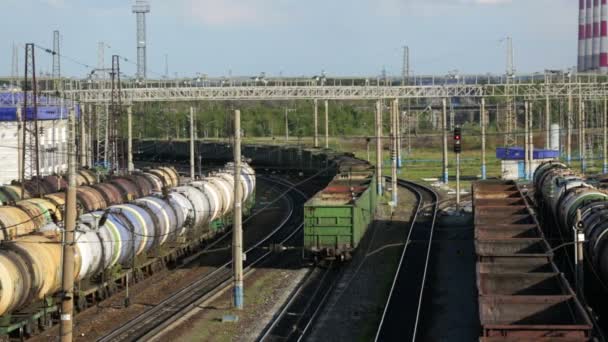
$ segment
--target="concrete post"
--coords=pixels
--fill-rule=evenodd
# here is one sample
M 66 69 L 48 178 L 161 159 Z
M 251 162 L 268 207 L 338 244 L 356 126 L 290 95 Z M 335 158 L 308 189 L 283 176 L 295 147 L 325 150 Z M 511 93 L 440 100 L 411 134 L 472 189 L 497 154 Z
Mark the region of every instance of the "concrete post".
M 603 154 L 603 172 L 604 174 L 608 173 L 608 97 L 604 97 L 603 120 L 602 125 L 603 123 L 603 146 L 602 150 Z
M 575 247 L 575 278 L 576 292 L 578 296 L 582 298 L 584 295 L 584 247 L 585 237 L 583 223 L 581 219 L 581 214 L 580 209 L 577 212 L 577 221 L 573 228 Z
M 286 106 L 285 111 L 285 142 L 288 143 L 289 139 L 289 128 L 288 113 L 288 109 Z
M 481 169 L 482 179 L 485 180 L 487 179 L 486 153 L 486 116 L 485 103 L 485 99 L 486 98 L 482 97 L 481 102 L 481 110 L 480 114 L 481 128 L 481 165 Z
M 402 137 L 401 126 L 403 114 L 400 110 L 399 105 L 397 105 L 396 112 L 396 140 L 397 168 L 401 168 L 402 166 Z
M 584 124 L 585 118 L 585 104 L 582 100 L 582 97 L 579 97 L 579 155 L 581 166 L 581 170 L 583 173 L 586 171 L 585 148 L 585 132 L 584 128 L 585 122 Z
M 382 103 L 380 99 L 376 103 L 376 116 L 375 120 L 376 130 L 376 161 L 377 195 L 383 195 L 382 180 L 382 166 L 382 148 L 383 150 L 382 141 Z
M 17 106 L 18 132 L 17 144 L 18 148 L 17 150 L 18 166 L 18 175 L 17 180 L 18 178 L 22 185 L 24 181 L 23 176 L 23 152 L 23 145 L 24 123 L 22 117 L 22 106 Z M 26 192 L 22 191 L 22 200 L 25 193 Z M 23 191 L 23 186 L 22 189 Z
M 529 160 L 528 180 L 532 180 L 533 178 L 534 166 L 533 167 L 534 161 L 534 140 L 533 131 L 534 133 L 533 126 L 533 117 L 532 110 L 533 106 L 531 105 L 530 104 L 529 111 L 529 125 L 528 129 L 529 139 L 528 137 L 529 146 L 528 150 L 529 156 L 528 160 Z M 539 121 L 539 125 L 540 127 L 540 123 Z
M 314 147 L 317 148 L 319 147 L 318 134 L 318 100 L 316 99 L 314 99 Z
M 133 139 L 132 132 L 132 106 L 128 106 L 127 109 L 127 124 L 128 128 L 127 149 L 127 171 L 130 175 L 134 170 L 133 158 L 132 137 Z
M 397 171 L 397 148 L 398 150 L 397 141 L 397 124 L 399 113 L 399 104 L 398 99 L 394 99 L 392 103 L 391 110 L 391 154 L 392 164 L 391 168 L 392 192 L 392 201 L 395 208 L 398 204 L 398 188 L 397 179 L 398 178 Z
M 235 137 L 234 142 L 234 189 L 233 234 L 233 257 L 234 279 L 234 303 L 236 309 L 243 309 L 243 249 L 242 226 L 242 203 L 241 174 L 241 139 L 240 116 L 240 110 L 235 110 L 234 117 L 234 133 Z
M 68 125 L 68 187 L 66 193 L 66 201 L 65 228 L 63 245 L 62 284 L 61 313 L 60 318 L 60 340 L 63 342 L 71 342 L 73 330 L 74 276 L 75 261 L 74 244 L 74 234 L 76 222 L 76 177 L 75 118 L 75 111 L 73 107 L 69 112 Z
M 551 106 L 549 97 L 547 94 L 545 101 L 545 122 L 546 136 L 545 147 L 546 149 L 550 149 L 551 145 L 551 128 L 550 130 L 551 124 Z M 540 127 L 540 122 L 539 125 Z
M 329 149 L 329 105 L 328 100 L 325 100 L 324 105 L 325 103 L 325 148 L 328 149 Z
M 529 180 L 530 167 L 529 152 L 529 116 L 530 118 L 529 109 L 529 104 L 526 100 L 524 104 L 525 109 L 524 130 L 524 176 L 526 180 Z
M 566 160 L 569 165 L 571 162 L 572 156 L 571 152 L 572 138 L 572 122 L 574 113 L 573 112 L 574 108 L 573 107 L 573 97 L 571 88 L 569 88 L 568 101 L 567 124 L 567 128 L 566 151 Z
M 448 143 L 447 120 L 447 99 L 443 97 L 443 108 L 442 123 L 443 145 L 443 180 L 444 184 L 448 184 L 449 179 L 448 162 Z
M 91 114 L 91 112 L 87 110 L 87 105 L 82 104 L 80 108 L 81 109 L 80 116 L 80 146 L 79 144 L 80 149 L 79 153 L 80 155 L 80 167 L 86 167 L 88 163 L 87 162 L 87 149 L 86 126 L 86 120 Z
M 190 113 L 189 117 L 190 123 L 190 149 L 189 147 L 190 153 L 190 176 L 191 180 L 195 180 L 195 138 L 194 115 L 194 108 L 190 106 Z

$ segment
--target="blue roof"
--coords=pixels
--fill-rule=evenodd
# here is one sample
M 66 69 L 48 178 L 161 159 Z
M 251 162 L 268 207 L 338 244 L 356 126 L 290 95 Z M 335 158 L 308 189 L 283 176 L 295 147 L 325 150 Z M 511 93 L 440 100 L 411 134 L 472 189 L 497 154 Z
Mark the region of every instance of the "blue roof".
M 64 101 L 63 111 L 60 105 L 60 99 L 54 97 L 38 96 L 37 99 L 38 104 L 37 116 L 38 120 L 59 120 L 66 119 L 69 111 L 71 101 Z M 0 92 L 0 121 L 17 121 L 17 107 L 23 107 L 23 92 Z M 27 119 L 33 119 L 34 117 L 33 108 L 28 108 L 25 115 Z M 76 116 L 80 117 L 80 105 L 75 105 Z
M 525 160 L 525 151 L 523 147 L 497 147 L 496 150 L 496 158 L 504 160 Z M 533 159 L 544 159 L 559 158 L 560 154 L 560 151 L 553 150 L 539 149 L 535 148 L 533 152 Z

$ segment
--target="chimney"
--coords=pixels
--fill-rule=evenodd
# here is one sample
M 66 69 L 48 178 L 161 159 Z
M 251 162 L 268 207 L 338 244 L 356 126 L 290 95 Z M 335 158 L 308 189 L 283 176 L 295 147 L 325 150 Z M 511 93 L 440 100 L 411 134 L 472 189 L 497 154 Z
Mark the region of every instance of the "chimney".
M 579 0 L 579 30 L 578 53 L 578 71 L 583 73 L 586 69 L 585 61 L 586 37 L 586 25 L 585 0 Z
M 600 13 L 601 11 L 600 0 L 593 0 L 593 32 L 592 49 L 593 53 L 592 57 L 593 69 L 599 70 L 600 62 L 599 63 L 600 55 L 600 20 L 601 22 Z
M 608 5 L 607 0 L 601 0 L 601 11 L 600 34 L 600 71 L 605 74 L 608 73 Z
M 586 0 L 586 17 L 585 44 L 586 48 L 585 49 L 585 67 L 586 67 L 585 71 L 589 71 L 593 70 L 593 9 L 593 5 L 592 0 Z

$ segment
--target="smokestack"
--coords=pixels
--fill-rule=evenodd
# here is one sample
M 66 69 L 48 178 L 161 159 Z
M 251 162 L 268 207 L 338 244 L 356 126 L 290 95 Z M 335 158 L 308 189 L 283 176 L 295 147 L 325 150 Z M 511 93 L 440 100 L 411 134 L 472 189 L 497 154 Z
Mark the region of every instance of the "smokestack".
M 601 12 L 600 35 L 600 71 L 603 73 L 608 73 L 608 5 L 607 0 L 601 0 Z
M 586 69 L 585 61 L 586 41 L 586 23 L 585 0 L 579 0 L 579 30 L 578 53 L 578 71 L 583 73 Z
M 586 20 L 585 47 L 586 45 L 585 52 L 585 64 L 586 68 L 585 71 L 591 71 L 593 68 L 593 11 L 593 7 L 592 0 L 586 0 Z
M 601 11 L 600 0 L 593 0 L 593 35 L 592 46 L 593 56 L 592 54 L 593 69 L 599 70 L 600 40 L 600 20 L 601 22 L 600 13 Z

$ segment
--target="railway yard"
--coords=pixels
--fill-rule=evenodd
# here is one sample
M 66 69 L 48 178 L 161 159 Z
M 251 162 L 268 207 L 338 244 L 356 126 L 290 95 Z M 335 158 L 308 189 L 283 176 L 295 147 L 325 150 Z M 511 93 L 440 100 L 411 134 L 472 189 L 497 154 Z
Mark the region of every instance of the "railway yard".
M 150 1 L 9 0 L 0 16 L 12 48 L 10 76 L 0 74 L 0 342 L 166 342 L 318 342 L 452 342 L 608 342 L 608 36 L 608 2 L 596 0 L 568 1 L 524 1 L 500 0 L 312 2 L 300 1 L 155 1 L 160 14 L 147 24 L 151 11 Z M 127 9 L 136 17 L 136 56 L 125 54 Z M 564 51 L 572 48 L 578 28 L 578 61 Z M 38 31 L 52 29 L 52 45 Z M 97 45 L 97 64 L 91 63 L 93 45 Z M 148 26 L 152 37 L 148 67 Z M 165 73 L 155 72 L 162 59 Z
M 588 179 L 556 161 L 540 165 L 531 184 L 494 180 L 473 182 L 471 199 L 465 198 L 457 215 L 453 196 L 417 181 L 397 180 L 401 205 L 394 209 L 385 197 L 375 195 L 376 175 L 367 162 L 334 151 L 245 144 L 243 153 L 256 180 L 243 178 L 245 195 L 250 194 L 243 222 L 245 260 L 243 265 L 246 309 L 235 311 L 231 305 L 232 271 L 230 218 L 208 220 L 210 214 L 220 218 L 224 209 L 209 202 L 198 202 L 189 188 L 210 191 L 209 185 L 221 179 L 231 151 L 225 144 L 201 143 L 198 149 L 206 152 L 207 176 L 193 182 L 187 178 L 187 143 L 138 140 L 135 162 L 143 171 L 127 177 L 99 177 L 89 170 L 81 171 L 79 199 L 84 223 L 88 215 L 99 218 L 105 211 L 114 215 L 107 218 L 118 229 L 130 219 L 123 211 L 135 210 L 145 223 L 139 228 L 141 237 L 134 246 L 117 250 L 115 258 L 125 266 L 98 275 L 103 266 L 85 266 L 84 262 L 102 262 L 86 254 L 84 241 L 78 240 L 80 251 L 75 340 L 82 341 L 192 341 L 305 341 L 332 340 L 421 341 L 450 340 L 585 341 L 603 339 L 602 306 L 577 296 L 576 284 L 579 274 L 568 272 L 570 254 L 559 247 L 566 242 L 567 226 L 579 218 L 593 229 L 585 233 L 591 242 L 589 267 L 603 272 L 602 213 L 608 196 L 601 189 L 603 179 Z M 37 258 L 36 253 L 22 240 L 55 238 L 52 214 L 64 182 L 51 177 L 21 187 L 14 185 L 0 188 L 6 198 L 24 188 L 30 194 L 43 188 L 40 199 L 5 200 L 6 221 L 14 210 L 45 217 L 47 221 L 34 221 L 33 226 L 2 230 L 16 242 L 0 250 L 0 260 L 7 269 L 20 258 Z M 59 332 L 54 301 L 39 302 L 30 296 L 29 302 L 16 296 L 6 304 L 11 324 L 4 327 L 5 339 L 52 340 Z M 181 218 L 152 210 L 147 221 L 145 201 L 153 201 L 162 209 L 164 195 L 152 195 L 163 183 L 176 188 L 173 193 L 191 201 L 194 211 Z M 192 233 L 187 225 L 180 234 L 177 230 L 200 205 L 210 209 L 198 210 L 208 229 L 193 242 L 178 238 Z M 157 231 L 151 238 L 169 236 L 166 248 L 161 241 L 146 243 L 144 229 Z M 95 233 L 103 247 L 110 248 L 102 232 L 83 227 L 80 234 Z M 587 282 L 589 295 L 599 296 L 602 290 L 591 280 Z M 546 221 L 563 226 L 558 233 L 547 228 Z M 552 208 L 561 207 L 566 216 L 553 216 Z M 177 197 L 164 206 L 179 209 Z M 4 289 L 10 279 L 10 272 L 0 279 Z M 114 198 L 102 190 L 116 188 Z M 553 188 L 551 183 L 576 185 Z M 390 191 L 391 178 L 385 178 L 385 186 Z M 122 211 L 111 210 L 113 206 L 125 206 Z M 168 225 L 158 225 L 169 216 Z

